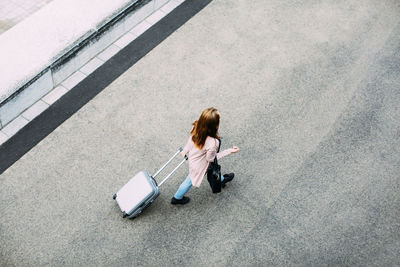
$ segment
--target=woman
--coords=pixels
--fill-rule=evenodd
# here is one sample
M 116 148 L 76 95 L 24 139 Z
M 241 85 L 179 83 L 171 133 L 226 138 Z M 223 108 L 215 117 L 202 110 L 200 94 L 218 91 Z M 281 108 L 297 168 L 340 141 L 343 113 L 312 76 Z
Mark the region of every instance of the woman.
M 184 196 L 192 186 L 199 187 L 205 175 L 210 162 L 214 161 L 215 156 L 219 159 L 230 154 L 239 152 L 239 148 L 235 146 L 232 148 L 217 153 L 220 138 L 218 135 L 218 131 L 220 119 L 220 115 L 217 109 L 212 107 L 204 110 L 198 120 L 193 123 L 193 128 L 188 141 L 181 153 L 183 157 L 187 154 L 189 161 L 189 174 L 181 185 L 171 201 L 171 204 L 180 204 L 184 205 L 190 201 L 190 198 Z M 222 187 L 225 187 L 225 184 L 234 178 L 234 173 L 226 174 L 221 177 Z

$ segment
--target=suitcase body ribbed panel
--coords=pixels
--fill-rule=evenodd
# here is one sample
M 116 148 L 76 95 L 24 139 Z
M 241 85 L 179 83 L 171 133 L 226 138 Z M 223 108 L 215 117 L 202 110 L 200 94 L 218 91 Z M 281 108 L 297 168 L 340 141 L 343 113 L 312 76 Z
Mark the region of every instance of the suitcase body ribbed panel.
M 171 177 L 171 176 L 188 158 L 186 155 L 182 161 L 169 174 L 161 181 L 159 185 L 154 178 L 177 156 L 182 152 L 182 148 L 179 149 L 157 172 L 152 176 L 145 170 L 138 173 L 127 182 L 117 193 L 113 195 L 113 199 L 116 200 L 123 214 L 123 217 L 134 218 L 137 216 L 155 200 L 160 194 L 159 186 L 160 186 L 167 180 Z
M 120 207 L 121 211 L 126 214 L 127 217 L 132 218 L 136 217 L 139 214 L 148 206 L 159 196 L 160 192 L 156 182 L 147 171 L 141 171 L 129 180 L 117 193 L 116 201 Z

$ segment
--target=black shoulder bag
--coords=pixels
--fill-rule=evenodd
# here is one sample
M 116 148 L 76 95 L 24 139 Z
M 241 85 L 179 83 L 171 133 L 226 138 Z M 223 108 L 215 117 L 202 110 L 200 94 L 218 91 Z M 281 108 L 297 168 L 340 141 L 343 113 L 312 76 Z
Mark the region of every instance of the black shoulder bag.
M 207 179 L 209 183 L 213 193 L 217 193 L 221 192 L 221 167 L 218 163 L 217 159 L 217 155 L 216 155 L 213 162 L 210 163 L 208 168 L 207 171 Z M 217 154 L 220 150 L 221 144 L 221 140 L 217 139 L 219 140 L 219 146 L 217 152 Z

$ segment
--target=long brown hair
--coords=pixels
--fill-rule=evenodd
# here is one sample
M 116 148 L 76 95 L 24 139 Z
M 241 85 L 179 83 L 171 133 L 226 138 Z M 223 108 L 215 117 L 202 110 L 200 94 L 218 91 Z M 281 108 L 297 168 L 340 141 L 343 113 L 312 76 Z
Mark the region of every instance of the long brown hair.
M 220 119 L 220 115 L 217 109 L 213 107 L 204 110 L 200 116 L 200 118 L 193 123 L 193 128 L 191 132 L 192 139 L 196 146 L 200 149 L 204 146 L 207 136 L 215 138 L 219 138 L 218 131 Z

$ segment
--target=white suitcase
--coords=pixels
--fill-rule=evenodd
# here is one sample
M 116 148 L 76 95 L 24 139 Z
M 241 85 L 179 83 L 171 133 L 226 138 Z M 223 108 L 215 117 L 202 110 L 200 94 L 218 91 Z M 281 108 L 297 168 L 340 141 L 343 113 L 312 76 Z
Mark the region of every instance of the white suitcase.
M 186 156 L 170 174 L 161 182 L 159 186 L 154 178 L 182 151 L 181 147 L 152 177 L 147 171 L 141 171 L 128 181 L 113 197 L 117 202 L 123 214 L 123 218 L 127 217 L 131 219 L 135 218 L 137 216 L 155 200 L 159 196 L 160 192 L 159 187 L 187 160 Z

